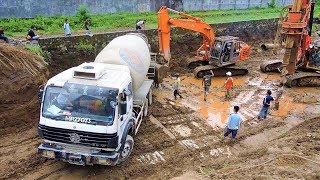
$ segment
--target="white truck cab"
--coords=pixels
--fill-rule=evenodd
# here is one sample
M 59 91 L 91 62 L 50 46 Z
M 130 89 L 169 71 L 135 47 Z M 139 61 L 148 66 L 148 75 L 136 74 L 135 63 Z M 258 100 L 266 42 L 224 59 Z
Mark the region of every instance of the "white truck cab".
M 115 165 L 124 161 L 130 156 L 134 143 L 133 136 L 137 133 L 143 118 L 147 115 L 148 105 L 152 103 L 152 95 L 151 88 L 153 80 L 145 78 L 137 90 L 133 89 L 133 79 L 131 74 L 131 70 L 127 65 L 111 64 L 92 62 L 90 63 L 84 63 L 76 67 L 71 68 L 51 78 L 42 89 L 40 119 L 38 130 L 39 135 L 43 142 L 38 148 L 38 153 L 42 156 L 49 158 L 62 160 L 73 164 L 82 165 L 91 165 L 95 164 L 110 165 Z

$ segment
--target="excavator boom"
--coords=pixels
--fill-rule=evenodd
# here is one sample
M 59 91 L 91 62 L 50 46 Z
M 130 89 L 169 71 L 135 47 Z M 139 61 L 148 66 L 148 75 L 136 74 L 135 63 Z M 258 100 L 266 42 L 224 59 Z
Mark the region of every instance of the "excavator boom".
M 205 56 L 200 60 L 207 60 L 209 57 L 209 53 L 206 47 L 208 46 L 211 47 L 214 41 L 215 37 L 214 31 L 209 24 L 206 23 L 199 18 L 171 9 L 164 6 L 163 5 L 158 12 L 158 29 L 159 43 L 159 47 L 160 53 L 162 53 L 165 59 L 169 62 L 170 58 L 171 58 L 170 49 L 170 37 L 171 25 L 194 31 L 202 34 L 204 38 L 203 43 L 203 45 L 198 49 L 206 51 L 205 52 Z M 187 18 L 185 19 L 178 19 L 170 18 L 169 16 L 169 12 L 170 12 L 178 14 L 182 17 Z

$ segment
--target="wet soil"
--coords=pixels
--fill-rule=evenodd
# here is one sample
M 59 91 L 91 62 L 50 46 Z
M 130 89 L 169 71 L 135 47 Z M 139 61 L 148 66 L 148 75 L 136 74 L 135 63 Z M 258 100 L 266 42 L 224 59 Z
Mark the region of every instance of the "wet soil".
M 78 166 L 59 161 L 50 160 L 37 156 L 37 147 L 40 143 L 37 133 L 38 106 L 35 102 L 30 110 L 21 105 L 21 111 L 11 111 L 9 104 L 14 105 L 33 102 L 33 98 L 37 93 L 37 88 L 28 88 L 28 91 L 22 91 L 17 98 L 13 93 L 1 97 L 1 113 L 10 112 L 13 117 L 5 116 L 0 119 L 1 134 L 0 155 L 0 177 L 4 179 L 144 179 L 256 179 L 320 179 L 320 157 L 319 153 L 320 123 L 320 88 L 285 88 L 284 95 L 280 102 L 280 110 L 276 111 L 272 109 L 267 119 L 263 121 L 255 120 L 261 107 L 261 103 L 267 89 L 276 90 L 278 74 L 264 74 L 260 72 L 259 66 L 262 61 L 276 59 L 282 56 L 271 53 L 261 52 L 256 49 L 248 61 L 241 62 L 240 66 L 246 66 L 249 71 L 248 75 L 234 78 L 235 87 L 232 91 L 232 100 L 225 99 L 223 85 L 225 78 L 214 76 L 207 101 L 203 101 L 203 88 L 200 80 L 194 78 L 192 74 L 183 67 L 183 57 L 171 68 L 171 72 L 177 71 L 181 73 L 182 93 L 183 98 L 174 100 L 172 86 L 173 80 L 169 78 L 164 79 L 159 88 L 154 90 L 154 102 L 150 109 L 150 117 L 145 119 L 140 128 L 138 135 L 134 137 L 135 145 L 133 153 L 128 161 L 121 165 L 113 167 L 105 166 Z M 224 138 L 223 134 L 227 118 L 234 105 L 240 106 L 240 112 L 243 122 L 238 133 L 237 141 L 233 142 L 230 137 Z M 41 83 L 32 75 L 32 87 Z M 10 97 L 14 98 L 5 107 L 2 102 Z M 152 117 L 161 123 L 161 128 L 151 120 Z M 9 78 L 5 76 L 1 82 L 6 82 Z M 18 78 L 16 82 L 22 84 Z
M 44 64 L 43 60 L 36 55 L 29 52 L 21 48 L 0 43 L 0 109 L 0 137 L 8 133 L 13 133 L 28 129 L 34 125 L 38 120 L 38 112 L 39 106 L 37 93 L 39 85 L 43 84 L 46 80 L 48 73 L 47 69 Z

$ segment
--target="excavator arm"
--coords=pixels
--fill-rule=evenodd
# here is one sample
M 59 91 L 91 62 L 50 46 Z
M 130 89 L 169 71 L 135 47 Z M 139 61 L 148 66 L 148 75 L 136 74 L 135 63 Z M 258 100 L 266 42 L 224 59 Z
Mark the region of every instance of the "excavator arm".
M 282 75 L 287 75 L 287 74 L 291 75 L 295 73 L 297 66 L 306 66 L 308 62 L 308 58 L 307 56 L 310 46 L 312 40 L 311 39 L 313 15 L 315 0 L 294 0 L 293 4 L 288 6 L 289 11 L 287 17 L 285 17 L 282 23 L 282 33 L 285 37 L 285 46 L 286 50 L 285 54 L 283 58 L 282 67 L 283 65 L 282 71 Z
M 171 57 L 170 50 L 170 36 L 171 26 L 174 26 L 182 28 L 191 30 L 199 33 L 203 35 L 203 42 L 202 46 L 198 49 L 198 53 L 200 51 L 205 51 L 205 52 L 204 56 L 197 56 L 199 60 L 207 60 L 209 57 L 209 52 L 207 47 L 212 47 L 215 37 L 214 31 L 209 24 L 206 23 L 199 18 L 168 8 L 164 6 L 163 5 L 158 12 L 158 29 L 159 45 L 159 49 L 160 53 L 162 53 L 164 58 L 169 62 Z M 178 14 L 182 17 L 187 19 L 182 19 L 170 18 L 169 16 L 169 12 L 172 12 Z

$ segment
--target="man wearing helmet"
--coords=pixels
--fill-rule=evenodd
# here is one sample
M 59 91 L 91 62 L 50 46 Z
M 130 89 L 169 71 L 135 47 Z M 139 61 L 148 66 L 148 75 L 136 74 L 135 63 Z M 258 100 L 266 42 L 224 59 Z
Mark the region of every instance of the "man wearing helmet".
M 231 98 L 230 90 L 233 88 L 233 78 L 231 77 L 232 73 L 230 71 L 226 73 L 227 77 L 228 77 L 226 81 L 225 82 L 223 88 L 224 86 L 226 90 L 225 93 L 225 97 L 227 98 Z

